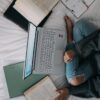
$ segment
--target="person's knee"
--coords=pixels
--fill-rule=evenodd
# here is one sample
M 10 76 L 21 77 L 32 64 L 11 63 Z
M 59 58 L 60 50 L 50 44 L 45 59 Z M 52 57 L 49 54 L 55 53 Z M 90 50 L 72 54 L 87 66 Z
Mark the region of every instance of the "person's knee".
M 85 19 L 83 19 L 79 20 L 79 21 L 75 23 L 73 30 L 73 35 L 74 39 L 76 42 L 81 40 L 83 37 L 83 32 L 85 25 L 87 22 Z
M 76 31 L 79 31 L 83 29 L 83 27 L 87 22 L 87 20 L 86 19 L 82 19 L 78 21 L 77 21 L 74 26 L 74 29 L 72 30 Z M 76 33 L 78 32 L 74 32 Z
M 85 82 L 85 78 L 84 75 L 79 75 L 81 76 L 77 76 L 70 80 L 69 79 L 69 84 L 73 85 L 71 86 L 76 86 L 80 85 Z

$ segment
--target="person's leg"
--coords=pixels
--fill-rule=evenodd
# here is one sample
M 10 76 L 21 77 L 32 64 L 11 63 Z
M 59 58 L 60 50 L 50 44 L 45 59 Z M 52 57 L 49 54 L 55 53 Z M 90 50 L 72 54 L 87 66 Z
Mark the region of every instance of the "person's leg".
M 66 65 L 66 76 L 70 84 L 74 85 L 75 86 L 76 86 L 81 84 L 87 80 L 89 79 L 87 78 L 90 78 L 93 74 L 90 62 L 89 61 L 85 61 L 82 65 L 79 65 L 79 57 L 75 57 L 74 59 L 67 64 Z M 98 29 L 96 26 L 90 23 L 85 20 L 82 20 L 78 21 L 75 25 L 73 32 L 74 40 L 77 42 L 84 38 L 85 37 L 90 34 L 97 29 Z
M 73 59 L 66 64 L 66 76 L 69 83 L 70 83 L 70 82 L 76 75 L 76 70 L 79 65 L 79 58 L 78 57 L 74 57 Z
M 80 20 L 79 21 L 75 23 L 73 31 L 73 37 L 76 43 L 77 42 L 81 40 L 93 32 L 99 28 L 92 23 L 85 19 L 82 19 Z

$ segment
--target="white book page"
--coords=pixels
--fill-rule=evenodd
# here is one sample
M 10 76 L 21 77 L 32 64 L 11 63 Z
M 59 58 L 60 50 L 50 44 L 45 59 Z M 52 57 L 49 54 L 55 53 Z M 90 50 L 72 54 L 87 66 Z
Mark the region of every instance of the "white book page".
M 55 3 L 56 5 L 59 0 L 33 0 L 34 4 L 35 4 L 43 11 L 47 14 L 49 12 L 50 12 L 55 5 Z
M 34 24 L 36 26 L 40 25 L 39 24 L 47 15 L 49 13 L 59 0 L 17 0 L 14 6 L 13 7 L 21 14 L 28 20 Z
M 55 98 L 56 97 L 60 94 L 56 92 L 56 88 L 49 77 L 46 77 L 46 78 L 42 80 L 42 82 L 37 83 L 37 84 L 28 90 L 24 93 L 27 99 L 30 100 L 54 100 Z
M 87 6 L 89 6 L 96 0 L 83 0 Z
M 66 6 L 66 7 L 70 9 L 73 14 L 77 17 L 79 17 L 87 10 L 87 6 L 80 0 L 62 0 L 62 1 Z
M 43 19 L 46 15 L 41 9 L 34 4 L 33 0 L 17 0 L 14 6 L 14 8 L 28 20 L 34 24 L 34 25 L 38 26 L 38 25 Z

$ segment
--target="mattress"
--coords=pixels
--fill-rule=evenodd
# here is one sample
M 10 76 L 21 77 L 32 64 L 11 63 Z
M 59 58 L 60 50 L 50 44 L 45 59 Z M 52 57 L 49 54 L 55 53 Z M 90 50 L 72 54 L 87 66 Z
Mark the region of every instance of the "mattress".
M 17 97 L 12 99 L 10 98 L 9 97 L 7 86 L 4 74 L 3 67 L 3 66 L 17 62 L 24 61 L 25 59 L 26 48 L 28 32 L 27 32 L 22 29 L 17 25 L 5 18 L 4 18 L 3 14 L 7 8 L 10 4 L 12 0 L 0 0 L 0 100 L 25 100 L 25 97 L 23 96 Z M 45 23 L 44 27 L 52 28 L 63 29 L 66 33 L 66 29 L 64 19 L 63 19 L 65 15 L 69 15 L 73 20 L 75 22 L 79 20 L 72 15 L 69 10 L 67 10 L 65 6 L 60 2 L 59 2 L 57 6 L 53 9 L 53 12 L 46 23 Z M 86 18 L 92 22 L 100 27 L 100 9 L 99 11 L 100 0 L 96 0 L 94 3 L 88 10 L 81 18 Z M 66 84 L 65 77 L 66 76 L 52 76 L 51 74 L 51 76 L 55 83 L 57 87 L 62 87 Z M 84 99 L 73 97 L 75 96 L 70 96 L 69 100 L 86 100 L 88 99 Z M 94 97 L 93 100 L 96 100 Z

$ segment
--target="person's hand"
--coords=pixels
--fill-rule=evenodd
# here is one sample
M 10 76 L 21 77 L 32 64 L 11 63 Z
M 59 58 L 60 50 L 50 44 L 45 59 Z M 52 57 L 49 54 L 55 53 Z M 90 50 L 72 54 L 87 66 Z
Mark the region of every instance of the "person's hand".
M 75 54 L 76 53 L 72 50 L 68 50 L 70 51 L 65 52 L 64 57 L 64 62 L 67 63 L 67 62 L 72 60 L 74 58 Z
M 59 93 L 59 96 L 54 99 L 56 100 L 66 100 L 64 99 L 68 100 L 67 99 L 69 95 L 69 92 L 67 88 L 64 88 L 56 91 Z

